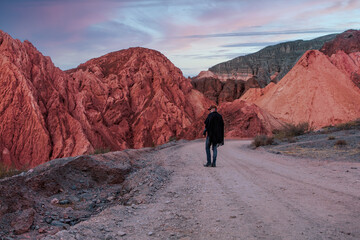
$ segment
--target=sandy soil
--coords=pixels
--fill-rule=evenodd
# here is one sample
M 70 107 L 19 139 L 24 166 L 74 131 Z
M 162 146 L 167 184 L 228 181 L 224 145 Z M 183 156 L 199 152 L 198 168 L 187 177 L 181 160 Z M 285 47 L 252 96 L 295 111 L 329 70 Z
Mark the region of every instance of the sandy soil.
M 155 159 L 166 169 L 172 172 L 170 179 L 147 203 L 128 206 L 117 205 L 107 209 L 98 215 L 67 230 L 59 232 L 54 236 L 49 236 L 45 239 L 360 239 L 360 163 L 352 162 L 320 161 L 273 154 L 260 149 L 252 150 L 248 148 L 250 141 L 228 140 L 219 150 L 217 168 L 206 168 L 201 165 L 205 162 L 204 139 L 190 142 L 181 143 L 160 150 L 155 153 Z

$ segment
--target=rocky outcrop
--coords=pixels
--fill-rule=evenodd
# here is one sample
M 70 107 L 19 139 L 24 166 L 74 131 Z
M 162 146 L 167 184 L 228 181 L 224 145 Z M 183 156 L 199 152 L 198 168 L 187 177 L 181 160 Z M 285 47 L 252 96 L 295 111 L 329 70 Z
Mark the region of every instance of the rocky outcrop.
M 232 102 L 228 102 L 224 103 L 219 106 L 219 111 L 223 116 L 226 131 L 224 136 L 229 138 L 234 137 L 242 137 L 246 138 L 250 137 L 254 137 L 257 135 L 271 135 L 274 129 L 280 129 L 284 124 L 283 122 L 277 119 L 265 110 L 260 108 L 254 104 L 246 102 L 240 99 L 238 99 Z
M 269 86 L 263 90 L 257 90 L 253 89 L 243 96 L 241 99 L 252 102 L 266 110 L 274 116 L 286 122 L 296 123 L 307 122 L 316 129 L 324 126 L 336 124 L 360 118 L 360 109 L 358 105 L 360 101 L 360 90 L 350 78 L 355 70 L 359 70 L 360 66 L 358 60 L 360 56 L 359 52 L 348 54 L 341 51 L 329 57 L 317 50 L 312 50 L 305 53 L 294 67 L 280 82 L 275 85 Z
M 84 153 L 92 149 L 92 145 L 88 140 L 79 122 L 70 113 L 76 106 L 74 95 L 75 91 L 71 83 L 69 76 L 54 66 L 49 57 L 45 57 L 28 41 L 22 42 L 13 39 L 7 34 L 0 31 L 0 90 L 0 159 L 7 165 L 13 165 L 19 168 L 35 166 L 50 159 Z
M 333 53 L 337 55 L 336 57 L 332 58 L 332 62 L 339 68 L 344 72 L 349 75 L 351 79 L 354 83 L 356 85 L 360 88 L 360 72 L 359 65 L 360 58 L 359 54 L 360 50 L 360 30 L 349 30 L 336 36 L 334 40 L 327 42 L 323 46 L 320 51 L 327 55 L 327 56 L 332 57 Z M 338 54 L 339 50 L 343 53 Z
M 336 35 L 328 35 L 322 37 L 307 41 L 300 40 L 282 43 L 272 46 L 267 47 L 255 53 L 244 56 L 241 56 L 226 62 L 218 64 L 208 69 L 213 73 L 218 75 L 222 78 L 228 78 L 246 81 L 254 77 L 261 87 L 264 87 L 271 82 L 279 82 L 290 70 L 304 53 L 308 50 L 314 49 L 317 50 L 321 48 L 325 42 L 330 41 L 335 38 Z
M 333 40 L 329 41 L 328 41 L 321 47 L 320 51 L 330 57 L 334 54 L 341 50 L 347 54 L 353 53 L 356 52 L 360 52 L 360 31 L 358 30 L 349 30 L 337 35 Z
M 131 48 L 126 50 L 110 53 L 99 58 L 93 59 L 67 72 L 73 79 L 79 91 L 78 100 L 82 106 L 77 105 L 76 110 L 72 112 L 80 122 L 92 143 L 101 143 L 114 149 L 137 148 L 153 146 L 165 143 L 174 137 L 191 138 L 199 136 L 200 132 L 194 132 L 197 119 L 205 116 L 209 102 L 202 94 L 192 88 L 190 81 L 183 76 L 180 70 L 173 65 L 166 57 L 159 52 L 153 50 L 141 48 Z M 95 128 L 98 134 L 93 134 Z
M 197 76 L 191 79 L 191 83 L 195 89 L 201 92 L 208 98 L 218 103 L 235 101 L 233 100 L 240 98 L 249 88 L 260 87 L 257 82 L 255 78 L 248 79 L 247 81 L 233 79 L 229 79 L 223 80 L 217 75 L 209 71 L 203 71 Z
M 160 165 L 159 156 L 153 155 L 161 148 L 152 149 L 147 149 L 112 152 L 100 155 L 71 157 L 53 160 L 21 174 L 7 179 L 0 179 L 0 239 L 40 239 L 64 229 L 68 229 L 78 223 L 86 220 L 111 206 L 124 204 L 128 205 L 145 203 L 151 195 L 155 193 L 169 176 L 169 172 Z M 171 142 L 166 147 L 171 147 Z

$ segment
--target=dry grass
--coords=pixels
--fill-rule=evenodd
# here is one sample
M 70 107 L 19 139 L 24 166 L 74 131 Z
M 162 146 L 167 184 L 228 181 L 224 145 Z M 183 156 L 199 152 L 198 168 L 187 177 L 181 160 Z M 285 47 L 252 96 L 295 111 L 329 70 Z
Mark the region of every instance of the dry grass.
M 112 150 L 109 148 L 97 148 L 99 149 L 95 149 L 95 150 L 92 154 L 92 155 L 103 154 L 110 152 Z
M 360 119 L 356 119 L 358 120 L 351 121 L 344 123 L 338 124 L 334 126 L 337 130 L 348 130 L 353 129 L 357 127 L 360 127 Z
M 308 123 L 304 122 L 296 125 L 294 124 L 286 124 L 282 129 L 274 130 L 273 133 L 275 138 L 280 140 L 289 139 L 291 140 L 292 139 L 297 136 L 299 136 L 309 132 L 313 130 L 312 129 Z
M 0 179 L 13 176 L 21 173 L 22 172 L 26 171 L 28 169 L 24 168 L 20 170 L 13 167 L 5 166 L 4 164 L 0 162 Z
M 340 140 L 342 139 L 338 140 L 335 142 L 336 147 L 337 146 L 343 146 L 347 145 L 347 142 L 344 140 Z
M 329 133 L 344 130 L 348 130 L 353 129 L 360 128 L 360 119 L 358 119 L 344 123 L 337 124 L 333 126 L 334 125 L 329 125 L 322 128 L 323 129 L 323 133 Z
M 254 138 L 252 143 L 250 144 L 256 148 L 261 146 L 272 145 L 274 141 L 274 139 L 275 138 L 264 135 L 259 135 Z

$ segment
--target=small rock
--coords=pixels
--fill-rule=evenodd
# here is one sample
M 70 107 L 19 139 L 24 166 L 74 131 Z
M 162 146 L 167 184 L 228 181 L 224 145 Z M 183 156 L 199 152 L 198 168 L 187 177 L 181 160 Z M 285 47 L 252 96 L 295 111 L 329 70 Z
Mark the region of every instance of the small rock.
M 45 227 L 40 228 L 38 231 L 41 235 L 41 233 L 46 233 L 47 232 Z
M 71 212 L 73 209 L 70 207 L 66 207 L 65 210 L 67 212 Z
M 56 198 L 54 198 L 51 200 L 51 204 L 58 204 L 59 202 L 60 201 Z
M 106 235 L 105 240 L 111 240 L 115 238 L 110 234 L 107 234 L 109 235 Z
M 122 231 L 118 231 L 117 234 L 118 235 L 122 237 L 126 235 L 126 233 Z
M 148 236 L 152 236 L 153 234 L 153 232 L 149 232 L 148 235 Z
M 62 205 L 66 205 L 71 204 L 71 201 L 66 199 L 59 201 L 59 204 Z
M 50 217 L 47 217 L 43 220 L 47 223 L 49 224 L 54 220 Z
M 51 223 L 52 226 L 56 226 L 63 227 L 64 225 L 65 224 L 59 221 L 55 220 L 51 222 Z
M 230 218 L 234 218 L 233 219 L 237 217 L 233 215 L 234 216 L 230 216 Z
M 34 221 L 35 210 L 31 208 L 30 208 L 20 212 L 20 213 L 11 223 L 11 225 L 14 229 L 14 233 L 18 235 L 18 234 L 22 234 L 28 232 Z
M 73 185 L 70 187 L 72 190 L 76 190 L 78 188 L 74 185 Z

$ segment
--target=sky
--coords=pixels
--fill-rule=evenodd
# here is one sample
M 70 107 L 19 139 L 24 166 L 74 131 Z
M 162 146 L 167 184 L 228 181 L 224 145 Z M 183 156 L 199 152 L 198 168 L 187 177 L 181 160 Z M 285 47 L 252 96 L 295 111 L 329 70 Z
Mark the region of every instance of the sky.
M 139 46 L 158 50 L 180 68 L 185 76 L 194 76 L 216 64 L 244 55 L 253 53 L 267 46 L 283 42 L 301 39 L 306 40 L 329 34 L 342 32 L 349 29 L 360 29 L 360 0 L 172 0 L 13 0 L 0 0 L 0 29 L 21 41 L 28 40 L 40 51 L 46 56 L 50 56 L 56 66 L 64 70 L 71 69 L 92 58 L 99 57 L 110 52 Z

